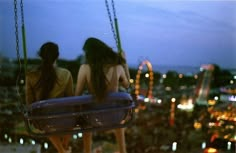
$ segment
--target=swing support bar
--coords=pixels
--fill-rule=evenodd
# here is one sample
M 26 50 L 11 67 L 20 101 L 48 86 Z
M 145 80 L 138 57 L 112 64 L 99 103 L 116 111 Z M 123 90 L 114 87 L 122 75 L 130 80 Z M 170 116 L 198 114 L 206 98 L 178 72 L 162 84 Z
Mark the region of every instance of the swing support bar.
M 24 59 L 24 64 L 25 76 L 27 72 L 27 53 L 26 40 L 25 27 L 23 23 L 22 25 L 22 35 L 23 45 Z
M 121 42 L 119 32 L 118 22 L 117 18 L 114 19 L 115 23 L 115 27 L 117 40 L 117 43 L 118 47 L 117 45 L 118 49 L 118 52 L 121 53 L 122 51 Z
M 110 23 L 112 32 L 113 32 L 113 36 L 116 42 L 117 47 L 118 51 L 118 53 L 120 53 L 124 50 L 122 50 L 120 37 L 118 24 L 118 20 L 116 16 L 116 13 L 114 0 L 111 0 L 112 5 L 113 17 L 113 21 L 112 19 L 110 10 L 108 2 L 108 0 L 105 0 L 106 7 Z

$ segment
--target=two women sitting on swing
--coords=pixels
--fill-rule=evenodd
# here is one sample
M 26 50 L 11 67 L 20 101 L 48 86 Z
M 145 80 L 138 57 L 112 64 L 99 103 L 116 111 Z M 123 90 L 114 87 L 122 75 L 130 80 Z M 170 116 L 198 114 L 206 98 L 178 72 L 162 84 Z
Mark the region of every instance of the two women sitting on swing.
M 28 105 L 36 101 L 62 97 L 73 96 L 78 96 L 82 95 L 86 88 L 95 98 L 98 103 L 104 99 L 109 92 L 117 92 L 120 85 L 126 88 L 129 86 L 129 72 L 128 67 L 125 61 L 125 57 L 123 51 L 121 56 L 112 50 L 110 47 L 100 40 L 95 38 L 88 38 L 85 42 L 83 48 L 85 55 L 86 60 L 86 64 L 81 65 L 78 73 L 76 86 L 75 89 L 75 94 L 73 91 L 73 81 L 71 74 L 68 70 L 61 68 L 57 67 L 55 63 L 59 55 L 58 47 L 55 43 L 49 42 L 44 44 L 41 48 L 39 54 L 42 59 L 42 63 L 37 69 L 32 71 L 27 74 L 26 85 L 26 98 Z M 50 140 L 59 153 L 67 153 L 71 152 L 69 145 L 70 135 L 57 135 L 53 136 L 48 136 Z M 124 128 L 114 129 L 115 134 L 119 147 L 120 153 L 126 153 L 125 139 L 125 135 Z M 92 153 L 92 132 L 83 132 L 83 139 L 84 153 Z

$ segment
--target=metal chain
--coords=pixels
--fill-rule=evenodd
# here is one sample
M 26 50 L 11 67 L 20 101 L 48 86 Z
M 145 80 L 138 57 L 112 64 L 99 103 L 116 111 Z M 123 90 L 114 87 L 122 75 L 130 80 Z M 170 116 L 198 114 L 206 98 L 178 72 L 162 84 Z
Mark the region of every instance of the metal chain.
M 19 43 L 18 28 L 18 21 L 17 6 L 17 0 L 14 0 L 14 13 L 15 27 L 15 32 L 16 42 L 16 46 L 17 58 L 20 57 L 19 48 Z
M 111 0 L 112 3 L 113 13 L 115 20 L 117 18 L 116 15 L 115 5 L 114 0 Z
M 114 26 L 111 15 L 108 2 L 109 1 L 105 0 L 106 7 L 109 18 L 110 23 L 111 27 L 111 30 L 113 34 L 113 36 L 117 46 L 118 46 L 118 42 L 114 27 Z M 113 10 L 113 14 L 115 12 L 114 9 L 114 2 L 112 1 Z M 116 15 L 115 13 L 114 16 Z
M 21 101 L 21 95 L 19 90 L 19 86 L 18 84 L 20 80 L 20 75 L 22 70 L 22 66 L 20 58 L 19 44 L 19 40 L 18 25 L 18 17 L 17 4 L 17 0 L 14 0 L 14 16 L 15 26 L 15 30 L 16 46 L 16 52 L 17 58 L 19 65 L 19 71 L 16 82 L 16 91 L 18 96 L 20 100 L 21 103 L 22 99 Z M 21 110 L 19 106 L 18 108 L 20 110 Z M 19 104 L 22 106 L 22 103 Z
M 14 13 L 15 17 L 14 15 L 15 25 L 15 31 L 16 45 L 16 52 L 18 61 L 20 64 L 21 67 L 20 57 L 19 44 L 19 39 L 18 24 L 18 17 L 17 4 L 17 0 L 14 0 Z
M 23 0 L 20 1 L 21 13 L 21 20 L 23 26 L 24 24 L 24 15 L 23 4 Z

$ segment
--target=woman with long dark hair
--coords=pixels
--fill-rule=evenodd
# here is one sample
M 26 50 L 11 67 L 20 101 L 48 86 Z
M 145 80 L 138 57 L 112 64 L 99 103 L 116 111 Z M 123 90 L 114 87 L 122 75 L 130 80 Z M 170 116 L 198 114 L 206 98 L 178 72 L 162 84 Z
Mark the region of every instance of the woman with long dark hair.
M 67 69 L 61 68 L 56 66 L 56 61 L 58 58 L 59 54 L 59 50 L 58 45 L 52 42 L 47 42 L 41 46 L 39 53 L 38 53 L 42 60 L 41 65 L 27 73 L 26 80 L 26 101 L 28 105 L 32 104 L 34 102 L 42 100 L 47 100 L 47 99 L 63 97 L 74 96 L 73 85 L 73 81 L 71 73 Z M 71 135 L 55 136 L 57 135 L 54 136 L 49 136 L 49 138 L 52 143 L 59 153 L 69 153 L 68 146 Z
M 90 94 L 94 95 L 95 99 L 100 102 L 104 99 L 109 92 L 118 92 L 119 85 L 120 85 L 126 88 L 129 86 L 129 80 L 130 76 L 129 74 L 128 67 L 125 60 L 124 53 L 121 58 L 121 56 L 115 52 L 110 47 L 100 40 L 96 38 L 88 38 L 85 42 L 83 49 L 85 53 L 86 64 L 81 65 L 78 74 L 75 95 L 82 95 L 86 86 Z M 116 139 L 119 145 L 120 153 L 126 153 L 125 138 L 124 132 L 124 128 L 115 129 Z M 84 153 L 91 153 L 92 145 L 92 132 L 85 132 L 83 136 L 84 148 Z

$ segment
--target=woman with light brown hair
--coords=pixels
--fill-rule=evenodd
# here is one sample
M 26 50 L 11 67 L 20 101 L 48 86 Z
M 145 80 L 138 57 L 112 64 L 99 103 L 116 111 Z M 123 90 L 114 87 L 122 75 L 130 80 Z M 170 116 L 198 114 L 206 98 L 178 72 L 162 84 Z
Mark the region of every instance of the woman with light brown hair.
M 29 105 L 35 102 L 42 100 L 48 100 L 46 99 L 65 97 L 74 96 L 73 83 L 73 81 L 71 73 L 66 69 L 59 67 L 56 66 L 56 61 L 58 58 L 59 54 L 59 50 L 58 45 L 52 42 L 47 42 L 41 46 L 39 53 L 39 57 L 40 56 L 42 61 L 40 65 L 36 68 L 27 73 L 26 80 L 26 99 L 27 105 Z M 71 136 L 69 135 L 53 135 L 48 137 L 49 139 L 52 143 L 59 153 L 70 153 L 69 146 L 68 146 Z M 48 129 L 43 129 L 46 130 Z

